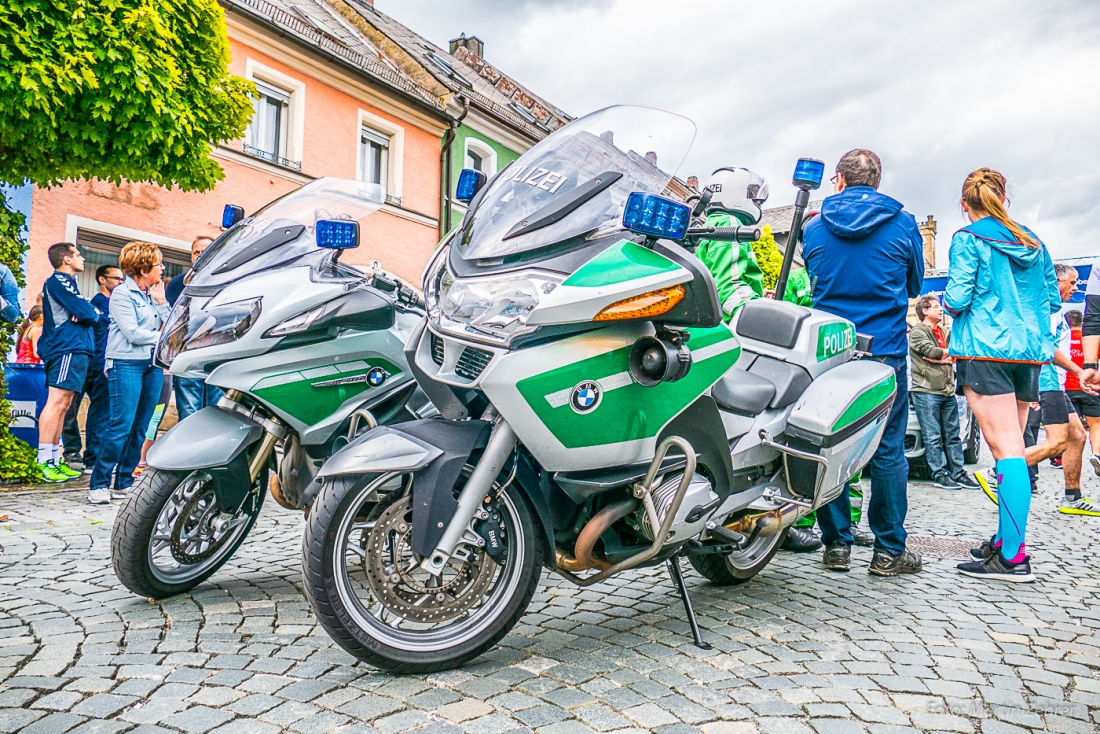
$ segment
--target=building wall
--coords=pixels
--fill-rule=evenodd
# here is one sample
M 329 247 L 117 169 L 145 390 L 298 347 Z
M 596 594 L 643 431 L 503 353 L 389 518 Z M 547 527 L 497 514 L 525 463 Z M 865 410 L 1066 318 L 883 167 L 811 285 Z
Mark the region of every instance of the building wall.
M 388 194 L 400 196 L 400 205 L 389 204 L 371 217 L 362 232 L 362 246 L 341 258 L 346 262 L 365 265 L 375 258 L 398 275 L 417 283 L 423 265 L 436 244 L 439 203 L 439 147 L 444 124 L 383 91 L 257 27 L 232 17 L 229 22 L 232 72 L 245 77 L 260 68 L 274 71 L 300 85 L 301 128 L 299 136 L 300 173 L 241 153 L 242 140 L 215 149 L 213 153 L 225 172 L 225 178 L 210 192 L 190 193 L 149 184 L 127 183 L 120 186 L 93 180 L 70 181 L 52 188 L 34 189 L 29 241 L 27 302 L 32 304 L 51 271 L 45 252 L 52 243 L 75 239 L 77 227 L 129 238 L 142 237 L 169 249 L 188 250 L 190 241 L 199 234 L 218 235 L 223 205 L 234 202 L 249 212 L 319 176 L 356 178 L 360 125 L 388 126 L 400 140 L 399 189 L 389 187 Z

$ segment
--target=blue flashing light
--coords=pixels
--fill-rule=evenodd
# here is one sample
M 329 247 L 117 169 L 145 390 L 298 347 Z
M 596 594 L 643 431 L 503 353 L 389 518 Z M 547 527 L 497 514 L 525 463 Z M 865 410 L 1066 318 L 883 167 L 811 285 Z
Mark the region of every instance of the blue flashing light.
M 244 218 L 244 209 L 236 205 L 228 204 L 224 207 L 221 225 L 223 229 L 229 229 Z
M 339 250 L 356 248 L 359 244 L 359 222 L 352 220 L 340 220 L 331 219 L 317 221 L 315 231 L 316 244 L 322 248 Z
M 643 192 L 632 192 L 627 199 L 622 221 L 624 228 L 648 236 L 680 240 L 685 234 L 690 220 L 691 208 L 686 204 L 660 196 Z
M 460 174 L 457 182 L 455 198 L 457 201 L 467 204 L 472 200 L 477 193 L 484 185 L 487 179 L 486 174 L 475 169 L 463 169 Z
M 822 182 L 825 170 L 825 166 L 824 162 L 816 159 L 808 158 L 800 158 L 796 164 L 793 179 L 793 183 L 796 187 L 808 190 L 813 190 L 819 188 Z

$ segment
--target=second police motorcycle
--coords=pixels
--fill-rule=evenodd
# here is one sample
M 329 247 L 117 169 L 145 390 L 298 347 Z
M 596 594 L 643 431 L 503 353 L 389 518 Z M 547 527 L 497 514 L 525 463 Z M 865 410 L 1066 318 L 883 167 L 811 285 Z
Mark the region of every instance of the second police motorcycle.
M 855 326 L 840 317 L 771 299 L 750 302 L 725 326 L 711 275 L 689 251 L 696 239 L 755 240 L 758 229 L 692 227 L 690 207 L 664 196 L 695 135 L 695 125 L 679 115 L 641 107 L 610 107 L 575 121 L 547 137 L 487 183 L 473 170 L 460 177 L 460 198 L 472 198 L 465 221 L 440 247 L 423 273 L 427 314 L 405 345 L 409 368 L 443 417 L 374 427 L 337 452 L 321 467 L 310 491 L 318 492 L 302 540 L 306 594 L 320 623 L 343 648 L 365 662 L 393 672 L 424 673 L 461 665 L 494 645 L 523 615 L 545 568 L 585 587 L 627 570 L 668 563 L 699 645 L 703 646 L 678 565 L 683 556 L 712 583 L 732 585 L 749 580 L 770 562 L 791 523 L 832 499 L 875 452 L 897 389 L 893 370 L 873 360 L 857 360 Z M 803 160 L 795 171 L 800 215 L 824 171 L 821 162 Z
M 383 206 L 385 192 L 380 185 L 323 177 L 283 196 L 245 219 L 241 208 L 227 205 L 221 233 L 195 264 L 162 333 L 155 357 L 176 377 L 199 378 L 226 391 L 222 399 L 181 421 L 156 442 L 148 454 L 148 465 L 117 514 L 112 533 L 112 558 L 116 575 L 130 591 L 157 599 L 188 591 L 217 571 L 245 540 L 268 493 L 283 507 L 307 511 L 314 497 L 307 490 L 323 461 L 357 434 L 377 424 L 435 414 L 408 370 L 402 346 L 424 315 L 419 293 L 377 268 L 367 274 L 338 260 L 341 250 L 358 245 L 360 223 Z

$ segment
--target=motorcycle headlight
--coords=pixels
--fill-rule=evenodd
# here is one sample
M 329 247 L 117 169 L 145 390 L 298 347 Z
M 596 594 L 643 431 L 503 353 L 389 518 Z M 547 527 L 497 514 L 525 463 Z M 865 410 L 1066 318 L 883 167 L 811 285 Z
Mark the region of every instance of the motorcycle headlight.
M 541 271 L 525 271 L 498 276 L 456 279 L 444 263 L 429 281 L 426 296 L 430 318 L 443 329 L 456 324 L 468 335 L 480 335 L 505 344 L 519 334 L 527 331 L 527 320 L 542 298 L 563 282 L 560 277 Z
M 224 304 L 209 308 L 192 315 L 188 332 L 182 351 L 186 351 L 234 342 L 245 334 L 257 321 L 260 316 L 262 297 L 256 298 Z
M 269 329 L 262 335 L 266 337 L 278 337 L 300 332 L 307 330 L 319 318 L 324 314 L 329 304 L 325 303 L 289 318 Z

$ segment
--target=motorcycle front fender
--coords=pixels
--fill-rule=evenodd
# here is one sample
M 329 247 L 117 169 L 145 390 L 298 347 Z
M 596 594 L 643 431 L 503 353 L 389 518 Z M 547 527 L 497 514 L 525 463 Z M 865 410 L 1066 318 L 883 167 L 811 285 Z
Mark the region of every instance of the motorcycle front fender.
M 207 406 L 174 426 L 150 448 L 147 457 L 148 466 L 158 469 L 170 471 L 182 471 L 227 466 L 263 436 L 265 430 L 259 423 L 244 415 L 215 406 Z

